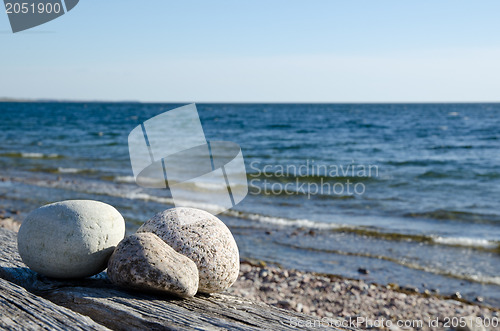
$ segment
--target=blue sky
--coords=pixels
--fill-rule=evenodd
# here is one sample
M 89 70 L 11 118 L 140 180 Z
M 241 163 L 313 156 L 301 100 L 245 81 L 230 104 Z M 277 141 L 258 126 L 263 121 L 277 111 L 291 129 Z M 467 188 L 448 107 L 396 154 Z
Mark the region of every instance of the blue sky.
M 60 18 L 29 31 L 12 34 L 6 13 L 0 13 L 0 38 L 2 45 L 0 68 L 0 97 L 68 99 L 79 100 L 125 100 L 175 102 L 395 102 L 500 101 L 500 1 L 368 1 L 273 0 L 181 1 L 81 0 L 78 6 Z

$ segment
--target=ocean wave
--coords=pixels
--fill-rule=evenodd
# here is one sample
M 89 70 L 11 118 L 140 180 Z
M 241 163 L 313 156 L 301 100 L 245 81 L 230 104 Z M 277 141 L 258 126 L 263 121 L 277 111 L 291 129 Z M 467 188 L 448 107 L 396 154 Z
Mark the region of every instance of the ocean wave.
M 296 249 L 306 250 L 316 252 L 321 252 L 341 255 L 362 257 L 382 260 L 394 263 L 412 269 L 443 276 L 477 283 L 495 285 L 500 285 L 500 276 L 493 276 L 453 272 L 452 271 L 430 266 L 424 266 L 414 262 L 412 262 L 407 259 L 400 259 L 383 255 L 374 254 L 363 252 L 351 252 L 333 249 L 325 249 L 299 246 L 294 244 L 286 243 L 275 241 L 279 245 Z
M 28 158 L 44 158 L 44 154 L 42 153 L 20 153 L 21 155 L 21 157 Z
M 288 129 L 293 127 L 289 124 L 270 124 L 266 126 L 266 128 L 271 129 Z
M 257 221 L 261 223 L 265 223 L 274 225 L 296 227 L 300 227 L 316 229 L 336 229 L 342 227 L 343 225 L 335 223 L 329 223 L 319 222 L 307 219 L 292 219 L 272 216 L 255 213 L 250 213 L 241 211 L 233 210 L 227 210 L 221 214 L 225 215 L 253 221 Z
M 135 200 L 152 201 L 164 204 L 167 204 L 174 205 L 174 201 L 172 198 L 166 197 L 161 197 L 148 194 L 144 192 L 138 191 L 129 191 L 125 192 L 117 190 L 118 191 L 108 192 L 104 193 L 112 196 Z
M 372 123 L 368 123 L 363 120 L 353 119 L 351 120 L 345 121 L 344 124 L 358 128 L 370 128 L 383 129 L 387 129 L 388 127 L 384 125 L 381 125 Z
M 121 183 L 136 183 L 135 177 L 133 176 L 116 176 L 111 178 L 112 180 Z
M 434 211 L 422 212 L 417 212 L 407 213 L 402 216 L 412 218 L 421 218 L 439 220 L 446 220 L 462 222 L 484 224 L 500 225 L 500 215 L 475 213 L 462 211 L 451 210 L 439 209 Z
M 10 152 L 6 153 L 0 153 L 0 157 L 22 158 L 27 158 L 46 159 L 58 159 L 63 158 L 63 156 L 55 153 L 46 154 L 35 152 Z
M 346 226 L 337 228 L 337 231 L 348 233 L 352 233 L 357 235 L 377 238 L 385 240 L 396 241 L 409 241 L 435 245 L 444 245 L 458 247 L 477 249 L 498 253 L 500 253 L 500 241 L 486 240 L 487 239 L 464 237 L 445 237 L 433 235 L 398 233 L 381 231 L 377 229 L 370 229 L 363 227 L 356 227 Z
M 422 179 L 433 179 L 448 178 L 452 177 L 449 172 L 444 172 L 430 171 L 426 171 L 426 172 L 417 176 L 417 178 Z
M 287 183 L 315 183 L 319 184 L 324 183 L 344 183 L 348 181 L 354 184 L 355 183 L 375 181 L 379 180 L 378 175 L 373 168 L 370 174 L 366 168 L 366 175 L 359 175 L 345 176 L 341 175 L 337 176 L 328 176 L 312 174 L 310 175 L 302 175 L 299 173 L 296 175 L 266 172 L 254 173 L 247 173 L 247 179 L 250 181 L 257 181 L 261 182 L 265 180 L 269 182 L 286 184 Z
M 72 168 L 68 167 L 69 168 L 61 167 L 56 168 L 41 166 L 35 166 L 28 169 L 27 170 L 31 172 L 51 173 L 55 174 L 59 173 L 60 174 L 91 174 L 96 172 L 95 170 L 89 169 Z
M 142 185 L 146 185 L 152 187 L 156 187 L 163 186 L 163 188 L 166 184 L 165 180 L 162 178 L 156 178 L 140 177 L 140 182 Z M 112 176 L 108 177 L 104 177 L 101 179 L 108 180 L 119 183 L 136 184 L 136 180 L 134 176 L 117 176 L 115 177 Z
M 337 232 L 348 233 L 355 235 L 370 237 L 391 241 L 410 241 L 435 245 L 443 245 L 467 248 L 478 249 L 495 252 L 500 252 L 500 241 L 496 241 L 477 238 L 459 237 L 446 237 L 431 235 L 410 234 L 389 232 L 383 231 L 379 229 L 369 228 L 361 226 L 354 226 L 338 223 L 328 223 L 305 219 L 294 219 L 264 215 L 263 214 L 251 213 L 233 210 L 229 210 L 223 213 L 225 215 L 275 225 L 310 229 L 325 230 L 329 230 Z
M 153 195 L 143 192 L 139 191 L 135 192 L 122 192 L 117 191 L 108 195 L 134 200 L 151 201 L 156 202 L 161 204 L 165 204 L 179 207 L 182 206 L 188 206 L 192 208 L 196 208 L 200 209 L 205 210 L 214 214 L 218 214 L 222 212 L 226 209 L 224 206 L 208 203 L 191 201 L 189 200 L 175 199 L 168 197 L 161 197 Z
M 500 242 L 475 238 L 461 237 L 446 237 L 434 235 L 389 232 L 377 228 L 330 222 L 323 222 L 310 219 L 296 219 L 230 209 L 225 211 L 225 207 L 211 203 L 187 200 L 181 200 L 166 196 L 159 196 L 147 193 L 140 188 L 131 189 L 130 185 L 123 186 L 106 184 L 97 182 L 81 182 L 76 185 L 72 182 L 64 181 L 36 180 L 30 180 L 22 179 L 20 180 L 36 186 L 59 188 L 91 194 L 104 195 L 133 200 L 151 201 L 172 206 L 188 206 L 203 209 L 215 214 L 221 214 L 226 216 L 238 218 L 276 226 L 285 227 L 298 228 L 324 230 L 338 232 L 348 233 L 362 237 L 371 237 L 391 241 L 410 241 L 434 245 L 443 245 L 477 249 L 500 253 Z
M 433 242 L 440 244 L 447 245 L 456 246 L 473 247 L 477 247 L 491 249 L 497 249 L 499 246 L 499 242 L 485 239 L 474 238 L 460 237 L 443 237 L 437 236 L 435 237 L 431 236 Z
M 227 185 L 222 183 L 204 182 L 198 181 L 191 183 L 197 188 L 198 188 L 206 190 L 215 190 L 226 191 L 227 189 Z
M 158 203 L 170 205 L 179 207 L 180 206 L 188 206 L 194 208 L 202 209 L 215 214 L 219 214 L 226 209 L 225 207 L 220 205 L 203 202 L 187 200 L 178 199 L 174 199 L 170 197 L 163 197 L 152 195 L 142 191 L 138 190 L 139 191 L 125 192 L 116 191 L 110 194 L 116 197 L 120 197 L 133 200 L 153 201 Z
M 256 195 L 288 196 L 292 195 L 305 196 L 309 196 L 313 195 L 319 199 L 330 199 L 337 200 L 356 199 L 354 185 L 357 183 L 349 178 L 341 177 L 334 183 L 330 182 L 320 182 L 314 183 L 300 182 L 297 177 L 297 180 L 288 182 L 284 179 L 279 182 L 271 182 L 267 176 L 264 180 L 254 178 L 247 183 L 242 182 L 238 183 L 231 183 L 230 188 L 224 183 L 220 183 L 205 181 L 183 182 L 183 189 L 187 191 L 194 192 L 225 193 L 229 188 L 232 190 L 243 190 L 248 189 L 249 194 Z M 136 184 L 134 176 L 104 176 L 100 179 L 117 183 Z M 141 178 L 143 183 L 158 184 L 158 179 Z M 170 185 L 179 184 L 174 180 L 170 180 L 166 183 Z
M 475 178 L 484 179 L 495 179 L 500 178 L 500 174 L 497 172 L 482 173 L 478 173 L 470 171 L 461 171 L 457 170 L 449 171 L 439 171 L 429 170 L 417 176 L 416 178 L 423 179 L 471 179 Z
M 434 150 L 445 150 L 464 149 L 483 148 L 487 148 L 489 146 L 481 146 L 463 145 L 437 145 L 435 146 L 430 147 L 427 149 Z
M 88 171 L 88 170 L 73 168 L 64 168 L 60 167 L 57 169 L 59 173 L 79 173 Z
M 124 187 L 93 182 L 80 182 L 77 186 L 73 182 L 41 180 L 34 181 L 28 183 L 44 187 L 60 188 L 90 194 L 102 195 L 133 200 L 151 201 L 162 204 L 174 206 L 188 206 L 205 210 L 215 214 L 220 213 L 226 209 L 224 206 L 203 202 L 192 201 L 179 199 L 174 199 L 170 197 L 158 196 L 146 193 L 140 188 L 135 187 L 132 190 L 130 186 Z
M 483 179 L 496 179 L 500 178 L 500 173 L 498 172 L 491 172 L 487 173 L 477 173 L 476 176 Z
M 399 166 L 423 166 L 438 165 L 440 166 L 445 165 L 449 165 L 451 161 L 445 160 L 438 160 L 428 159 L 424 160 L 420 159 L 419 159 L 414 160 L 394 161 L 387 161 L 384 163 L 388 165 Z
M 224 183 L 220 183 L 196 181 L 194 182 L 183 182 L 183 188 L 189 190 L 194 191 L 198 191 L 202 190 L 214 192 L 213 191 L 227 192 L 228 186 Z M 133 176 L 119 176 L 110 178 L 113 182 L 134 184 L 137 182 Z M 151 184 L 158 183 L 158 179 L 150 178 L 143 178 L 141 179 L 143 183 L 149 183 Z M 242 184 L 236 184 L 236 187 L 240 187 L 247 186 Z M 172 184 L 176 184 L 179 182 L 172 181 L 166 182 Z M 231 186 L 235 188 L 235 185 Z

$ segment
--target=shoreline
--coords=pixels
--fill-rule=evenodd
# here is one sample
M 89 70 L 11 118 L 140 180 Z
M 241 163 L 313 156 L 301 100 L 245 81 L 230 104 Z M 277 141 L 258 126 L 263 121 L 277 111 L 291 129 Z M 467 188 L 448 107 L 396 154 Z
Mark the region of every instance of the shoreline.
M 465 301 L 458 296 L 448 297 L 428 292 L 422 293 L 410 288 L 401 288 L 394 283 L 386 286 L 355 279 L 350 279 L 339 276 L 287 269 L 272 264 L 241 258 L 240 274 L 236 283 L 224 293 L 254 301 L 261 302 L 283 309 L 303 313 L 312 317 L 320 318 L 326 323 L 343 320 L 352 327 L 367 328 L 381 322 L 392 321 L 392 326 L 379 329 L 402 330 L 432 330 L 437 328 L 428 326 L 431 320 L 439 319 L 438 329 L 446 329 L 443 323 L 454 318 L 465 318 L 470 321 L 478 319 L 500 319 L 500 308 L 486 306 L 479 303 Z M 13 218 L 15 212 L 8 216 L 0 212 L 0 227 L 18 232 L 20 222 Z M 413 322 L 413 327 L 397 327 L 398 320 L 407 323 Z M 477 325 L 462 330 L 488 330 Z M 309 321 L 294 321 L 300 325 Z
M 439 329 L 446 329 L 443 324 L 449 319 L 457 318 L 476 319 L 495 319 L 500 320 L 500 309 L 437 294 L 414 292 L 410 289 L 400 288 L 395 284 L 385 286 L 354 279 L 349 279 L 334 275 L 328 275 L 311 272 L 305 272 L 266 265 L 265 262 L 242 260 L 239 279 L 226 293 L 265 303 L 281 308 L 299 312 L 326 320 L 324 321 L 343 319 L 347 321 L 362 321 L 375 323 L 390 320 L 393 324 L 390 330 L 432 330 L 436 328 L 428 326 L 431 320 L 439 319 Z M 398 321 L 408 322 L 415 321 L 422 321 L 422 327 L 400 328 L 396 325 Z M 362 323 L 349 326 L 367 328 L 371 325 Z M 467 330 L 482 330 L 478 324 L 475 328 L 471 325 Z
M 450 295 L 459 291 L 463 297 L 472 302 L 478 297 L 483 297 L 483 303 L 500 308 L 500 289 L 498 276 L 500 272 L 500 255 L 491 248 L 481 248 L 490 244 L 489 240 L 461 241 L 458 232 L 463 231 L 459 225 L 449 242 L 425 227 L 434 226 L 434 221 L 425 221 L 426 225 L 417 230 L 392 230 L 384 225 L 380 217 L 363 211 L 357 217 L 361 217 L 357 222 L 364 225 L 346 225 L 341 217 L 333 219 L 331 224 L 307 213 L 307 208 L 300 208 L 300 214 L 289 214 L 287 202 L 279 197 L 267 202 L 250 196 L 243 208 L 219 216 L 228 225 L 238 242 L 242 257 L 258 259 L 288 268 L 337 275 L 385 285 L 395 283 L 401 286 L 418 288 L 421 292 L 428 290 Z M 33 164 L 37 172 L 15 171 L 0 178 L 2 187 L 16 189 L 18 196 L 36 193 L 36 198 L 28 200 L 7 196 L 0 209 L 5 209 L 5 215 L 21 220 L 31 211 L 49 202 L 84 198 L 96 199 L 112 205 L 122 212 L 127 221 L 127 233 L 132 234 L 151 215 L 170 207 L 172 202 L 165 192 L 153 192 L 138 188 L 132 177 L 110 176 L 104 179 L 101 175 L 87 173 L 88 167 L 71 168 L 75 165 L 58 164 L 65 159 L 52 159 L 50 154 L 40 154 L 36 157 L 10 161 Z M 321 200 L 310 207 L 314 209 L 323 203 L 331 204 Z M 66 169 L 59 173 L 51 173 L 50 169 Z M 294 209 L 300 206 L 289 200 Z M 489 236 L 496 232 L 491 229 Z

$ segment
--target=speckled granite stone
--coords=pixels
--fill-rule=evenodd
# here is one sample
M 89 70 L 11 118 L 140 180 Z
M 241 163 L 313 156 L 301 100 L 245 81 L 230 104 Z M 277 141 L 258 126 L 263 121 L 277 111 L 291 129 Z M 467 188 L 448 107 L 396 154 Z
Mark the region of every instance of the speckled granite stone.
M 153 233 L 139 233 L 128 237 L 121 241 L 115 250 L 109 261 L 107 272 L 109 278 L 113 283 L 124 286 L 139 289 L 153 290 L 167 292 L 182 297 L 191 297 L 195 295 L 198 289 L 198 271 L 195 263 L 185 256 L 178 253 Z
M 236 281 L 239 271 L 239 252 L 235 241 L 230 231 L 224 223 L 216 217 L 205 211 L 192 208 L 174 208 L 159 213 L 140 227 L 137 233 L 148 232 L 155 233 L 176 251 L 188 257 L 196 263 L 199 273 L 199 292 L 208 293 L 221 292 L 228 288 Z

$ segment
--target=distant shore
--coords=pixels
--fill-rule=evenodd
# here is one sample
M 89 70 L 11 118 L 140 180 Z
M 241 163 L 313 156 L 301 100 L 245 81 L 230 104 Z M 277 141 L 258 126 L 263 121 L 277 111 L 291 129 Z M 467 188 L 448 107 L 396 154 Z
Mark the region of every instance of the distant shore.
M 261 261 L 242 260 L 239 279 L 226 293 L 269 304 L 281 308 L 295 311 L 321 318 L 325 325 L 343 322 L 351 326 L 364 329 L 382 322 L 386 329 L 395 330 L 420 330 L 449 329 L 444 325 L 447 321 L 451 324 L 454 318 L 458 321 L 462 320 L 468 323 L 483 322 L 500 319 L 500 309 L 482 306 L 478 303 L 465 302 L 456 297 L 443 297 L 433 293 L 419 293 L 411 289 L 400 288 L 395 284 L 384 286 L 367 283 L 362 280 L 347 279 L 336 276 L 292 270 L 269 265 Z M 17 232 L 20 224 L 15 217 L 16 211 L 0 212 L 0 226 Z M 486 330 L 478 325 L 470 325 L 460 330 Z M 299 326 L 306 325 L 309 321 L 291 321 Z M 428 325 L 437 318 L 439 322 L 438 328 Z M 399 327 L 398 323 L 413 324 L 409 327 Z

